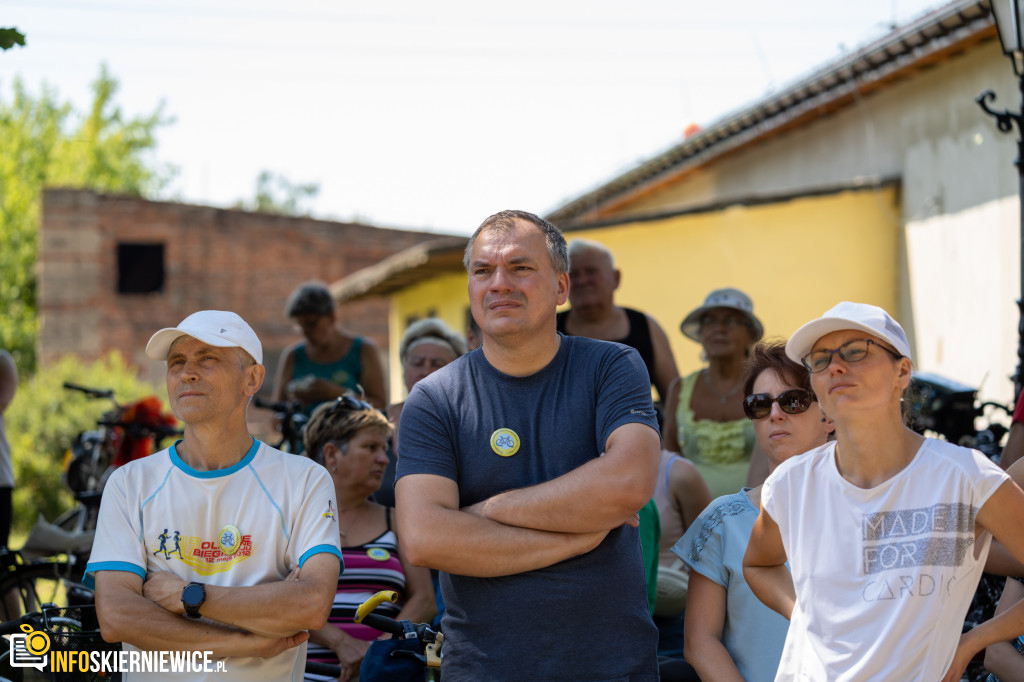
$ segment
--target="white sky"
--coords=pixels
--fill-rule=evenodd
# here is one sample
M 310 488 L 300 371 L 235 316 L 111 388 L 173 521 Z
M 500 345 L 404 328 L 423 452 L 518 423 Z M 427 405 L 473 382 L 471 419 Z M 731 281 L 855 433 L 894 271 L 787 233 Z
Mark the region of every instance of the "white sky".
M 0 26 L 15 26 L 27 35 L 27 46 L 0 53 L 0 94 L 9 100 L 11 78 L 18 74 L 33 93 L 45 82 L 83 111 L 92 99 L 88 87 L 104 62 L 122 86 L 116 100 L 128 115 L 151 114 L 162 101 L 175 122 L 160 132 L 157 159 L 180 167 L 175 183 L 161 198 L 223 206 L 254 195 L 256 177 L 263 168 L 321 188 L 311 212 L 317 217 L 362 220 L 381 225 L 466 233 L 497 209 L 518 208 L 544 213 L 680 140 L 688 123 L 707 124 L 831 60 L 944 3 L 939 0 L 737 0 L 733 2 L 682 0 L 518 0 L 514 3 L 446 0 L 374 2 L 292 0 L 286 3 L 257 0 L 98 0 L 0 0 Z

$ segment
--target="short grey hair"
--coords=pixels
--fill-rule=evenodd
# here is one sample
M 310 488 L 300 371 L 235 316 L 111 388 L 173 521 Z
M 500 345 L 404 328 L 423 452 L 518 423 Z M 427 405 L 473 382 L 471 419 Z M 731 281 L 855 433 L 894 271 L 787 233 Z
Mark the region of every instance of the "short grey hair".
M 557 275 L 567 274 L 569 265 L 568 251 L 566 241 L 560 229 L 549 222 L 532 213 L 519 210 L 504 210 L 485 219 L 469 239 L 464 254 L 463 262 L 465 269 L 469 272 L 471 253 L 472 249 L 479 234 L 486 230 L 496 230 L 500 232 L 506 232 L 514 230 L 518 219 L 532 224 L 544 233 L 547 247 L 553 267 Z
M 302 315 L 328 315 L 335 311 L 336 304 L 328 288 L 323 282 L 311 281 L 301 285 L 290 294 L 286 306 L 287 317 L 292 318 Z
M 406 330 L 400 342 L 400 359 L 404 365 L 411 347 L 423 342 L 432 342 L 444 346 L 450 350 L 454 358 L 462 357 L 467 351 L 467 346 L 464 336 L 451 329 L 441 319 L 430 317 L 412 323 Z
M 615 261 L 613 253 L 603 244 L 595 241 L 578 238 L 572 241 L 568 247 L 568 253 L 570 264 L 574 255 L 587 251 L 596 251 L 604 255 L 607 259 L 611 268 L 614 270 L 615 266 Z

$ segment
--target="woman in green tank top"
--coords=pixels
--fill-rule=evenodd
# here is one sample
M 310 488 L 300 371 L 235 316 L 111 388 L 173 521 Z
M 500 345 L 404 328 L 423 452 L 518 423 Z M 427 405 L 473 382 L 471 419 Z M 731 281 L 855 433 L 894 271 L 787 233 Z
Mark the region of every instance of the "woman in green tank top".
M 347 393 L 353 393 L 364 396 L 366 401 L 382 410 L 388 403 L 383 362 L 376 345 L 372 340 L 345 332 L 337 324 L 335 302 L 326 286 L 317 282 L 303 284 L 291 294 L 287 306 L 287 313 L 303 334 L 304 340 L 290 346 L 283 351 L 278 365 L 272 399 L 277 400 L 297 400 L 303 403 L 305 412 L 310 413 L 318 405 Z
M 683 455 L 694 462 L 707 483 L 713 498 L 738 491 L 751 480 L 764 477 L 756 472 L 750 477 L 752 456 L 757 453 L 759 462 L 767 462 L 762 451 L 757 447 L 751 423 L 742 411 L 744 366 L 751 346 L 763 336 L 763 324 L 754 316 L 752 300 L 740 290 L 727 288 L 712 291 L 701 305 L 689 313 L 681 324 L 681 333 L 702 345 L 707 366 L 675 381 L 668 391 L 663 432 L 663 448 Z

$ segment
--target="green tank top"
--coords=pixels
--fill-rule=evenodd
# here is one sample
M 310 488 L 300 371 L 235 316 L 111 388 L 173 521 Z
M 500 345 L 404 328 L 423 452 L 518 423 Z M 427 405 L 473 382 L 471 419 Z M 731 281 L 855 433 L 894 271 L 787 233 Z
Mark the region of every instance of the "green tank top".
M 362 372 L 361 357 L 362 337 L 357 337 L 353 340 L 349 352 L 335 363 L 317 363 L 312 361 L 307 354 L 305 342 L 295 348 L 294 355 L 293 380 L 299 380 L 307 376 L 322 378 L 349 389 L 358 392 Z M 305 406 L 304 410 L 307 414 L 311 414 L 319 403 Z
M 745 418 L 736 421 L 720 422 L 705 419 L 695 420 L 690 405 L 696 383 L 702 371 L 698 370 L 682 379 L 676 415 L 679 446 L 682 454 L 693 462 L 710 488 L 712 499 L 739 491 L 745 485 L 755 440 L 752 421 Z

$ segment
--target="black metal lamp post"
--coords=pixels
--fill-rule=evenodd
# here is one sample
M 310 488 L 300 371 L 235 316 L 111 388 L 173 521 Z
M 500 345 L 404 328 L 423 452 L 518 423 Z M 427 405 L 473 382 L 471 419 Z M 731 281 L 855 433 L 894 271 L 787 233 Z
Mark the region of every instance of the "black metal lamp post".
M 1014 399 L 1018 397 L 1024 385 L 1024 164 L 1024 115 L 1021 111 L 1011 112 L 1007 110 L 995 111 L 988 106 L 988 102 L 994 102 L 996 96 L 993 91 L 988 90 L 977 96 L 976 101 L 985 112 L 996 119 L 997 127 L 1003 133 L 1011 132 L 1015 122 L 1018 133 L 1018 154 L 1015 164 L 1018 172 L 1022 238 L 1021 245 L 1021 297 L 1017 302 L 1020 311 L 1018 353 L 1018 365 L 1013 379 L 1015 388 Z M 991 5 L 1004 54 L 1010 57 L 1021 93 L 1022 106 L 1024 106 L 1024 32 L 1024 23 L 1022 15 L 1024 4 L 1019 0 L 991 0 Z

